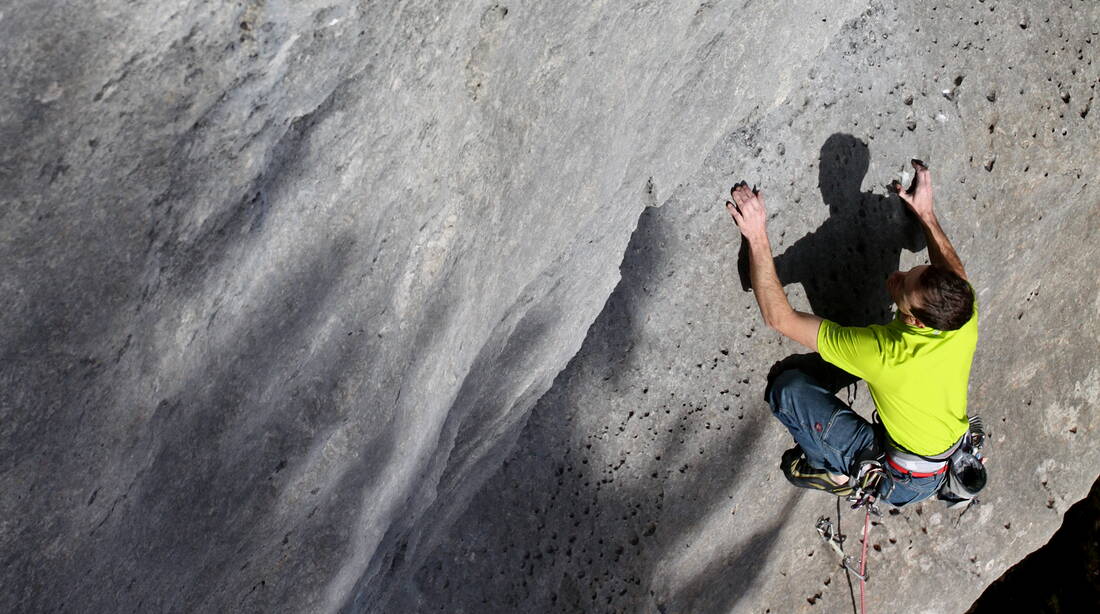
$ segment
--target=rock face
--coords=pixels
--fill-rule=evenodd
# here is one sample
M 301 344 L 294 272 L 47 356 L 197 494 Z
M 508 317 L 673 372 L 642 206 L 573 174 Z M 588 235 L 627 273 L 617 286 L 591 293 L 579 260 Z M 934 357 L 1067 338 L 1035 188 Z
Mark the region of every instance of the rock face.
M 930 502 L 884 518 L 873 530 L 872 574 L 903 582 L 870 584 L 870 605 L 902 611 L 962 611 L 1001 571 L 1044 542 L 1096 476 L 1097 337 L 1100 301 L 1096 279 L 1098 195 L 1090 165 L 1100 144 L 1093 105 L 1100 10 L 1088 3 L 1042 9 L 998 2 L 893 4 L 847 1 L 820 8 L 755 4 L 402 2 L 362 5 L 248 0 L 241 3 L 18 3 L 0 9 L 0 182 L 0 491 L 3 611 L 752 611 L 850 608 L 848 585 L 812 529 L 817 516 L 838 514 L 833 499 L 788 488 L 774 466 L 787 438 L 759 399 L 767 367 L 798 349 L 765 329 L 737 274 L 738 238 L 720 204 L 730 184 L 744 178 L 766 189 L 780 271 L 795 305 L 855 321 L 888 318 L 883 272 L 922 262 L 919 234 L 883 187 L 915 155 L 933 166 L 940 214 L 978 290 L 983 319 L 970 402 L 992 428 L 993 482 L 981 505 L 960 516 Z M 855 389 L 857 409 L 869 410 L 867 394 Z M 845 514 L 841 529 L 856 534 L 854 515 Z
M 1056 613 L 1086 610 L 1091 605 L 1100 603 L 1100 509 L 1100 479 L 1093 486 L 1086 498 L 1074 504 L 1065 512 L 1063 524 L 1047 543 L 1015 565 L 988 587 L 966 614 L 988 614 L 1010 610 L 1038 611 Z

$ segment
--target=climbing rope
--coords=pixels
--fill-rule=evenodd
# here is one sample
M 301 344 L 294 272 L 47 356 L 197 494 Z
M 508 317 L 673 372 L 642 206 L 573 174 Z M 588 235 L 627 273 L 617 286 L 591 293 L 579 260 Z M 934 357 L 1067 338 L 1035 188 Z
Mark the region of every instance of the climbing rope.
M 865 507 L 865 521 L 860 562 L 860 569 L 857 575 L 860 583 L 860 614 L 865 614 L 866 556 L 870 522 L 870 517 L 873 510 L 877 512 L 874 506 L 874 497 L 869 494 L 877 491 L 877 487 L 882 475 L 880 467 L 876 476 L 859 476 L 865 478 L 859 490 L 868 494 L 856 499 L 856 503 L 852 508 Z M 846 390 L 848 398 L 848 406 L 851 407 L 854 403 L 858 389 L 854 381 Z
M 860 562 L 860 573 L 858 574 L 860 579 L 860 608 L 861 614 L 865 614 L 865 591 L 866 569 L 866 557 L 869 531 L 871 511 L 871 506 L 868 505 L 866 510 L 864 531 L 863 536 L 862 550 Z

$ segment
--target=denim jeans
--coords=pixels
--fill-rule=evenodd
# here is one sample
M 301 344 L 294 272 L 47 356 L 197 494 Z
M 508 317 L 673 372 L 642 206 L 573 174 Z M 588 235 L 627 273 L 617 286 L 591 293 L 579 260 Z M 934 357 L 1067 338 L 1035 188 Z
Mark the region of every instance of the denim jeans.
M 777 419 L 786 426 L 803 451 L 807 461 L 812 467 L 836 474 L 854 475 L 858 468 L 860 454 L 874 445 L 876 436 L 874 427 L 803 370 L 795 368 L 783 371 L 775 377 L 766 393 L 767 399 Z M 879 498 L 895 506 L 900 506 L 927 498 L 938 490 L 946 474 L 923 478 L 916 478 L 901 473 L 886 465 L 886 478 L 880 487 Z

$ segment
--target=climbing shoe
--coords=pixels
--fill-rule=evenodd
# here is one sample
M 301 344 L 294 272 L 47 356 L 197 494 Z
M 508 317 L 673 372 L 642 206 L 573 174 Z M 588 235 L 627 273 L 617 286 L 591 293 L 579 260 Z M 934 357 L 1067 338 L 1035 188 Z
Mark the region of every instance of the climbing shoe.
M 847 496 L 854 491 L 850 479 L 848 483 L 839 485 L 832 481 L 827 471 L 811 467 L 805 459 L 802 449 L 798 445 L 785 452 L 782 457 L 780 466 L 787 480 L 797 487 L 823 491 L 839 496 Z

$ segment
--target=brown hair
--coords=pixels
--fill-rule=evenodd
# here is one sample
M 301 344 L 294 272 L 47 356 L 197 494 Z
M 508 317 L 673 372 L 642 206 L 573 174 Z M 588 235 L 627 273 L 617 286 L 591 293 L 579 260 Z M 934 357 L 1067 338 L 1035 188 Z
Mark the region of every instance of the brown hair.
M 944 331 L 957 330 L 967 323 L 972 315 L 974 306 L 974 293 L 968 282 L 952 271 L 933 265 L 920 274 L 919 283 L 923 306 L 911 308 L 912 314 L 928 327 Z

